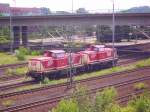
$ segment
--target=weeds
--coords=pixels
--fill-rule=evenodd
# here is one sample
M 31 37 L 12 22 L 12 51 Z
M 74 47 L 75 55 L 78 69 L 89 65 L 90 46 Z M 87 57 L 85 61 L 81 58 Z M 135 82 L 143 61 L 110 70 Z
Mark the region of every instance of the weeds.
M 139 90 L 147 88 L 147 85 L 145 83 L 139 82 L 141 83 L 136 83 L 134 86 L 135 90 Z
M 2 105 L 8 107 L 13 105 L 14 103 L 14 101 L 12 100 L 5 100 L 7 101 L 2 101 Z
M 27 67 L 21 67 L 14 69 L 15 68 L 10 68 L 5 71 L 5 74 L 10 75 L 8 76 L 15 75 L 22 75 L 26 73 L 28 69 Z

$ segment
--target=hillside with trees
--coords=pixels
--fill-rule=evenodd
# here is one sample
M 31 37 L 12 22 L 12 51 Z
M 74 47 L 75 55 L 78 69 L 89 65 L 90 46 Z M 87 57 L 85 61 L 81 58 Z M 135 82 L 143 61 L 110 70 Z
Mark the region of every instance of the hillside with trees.
M 139 7 L 135 7 L 125 10 L 124 10 L 120 12 L 129 13 L 150 13 L 150 7 L 148 6 L 141 6 Z

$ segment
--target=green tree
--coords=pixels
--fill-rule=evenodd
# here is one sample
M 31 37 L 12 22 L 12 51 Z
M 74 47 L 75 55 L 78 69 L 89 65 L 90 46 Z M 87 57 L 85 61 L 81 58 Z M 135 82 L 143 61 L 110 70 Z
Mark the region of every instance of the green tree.
M 0 27 L 0 43 L 5 43 L 9 42 L 10 38 L 9 33 L 9 27 Z
M 19 48 L 19 49 L 15 51 L 16 53 L 16 55 L 17 59 L 21 61 L 25 60 L 25 56 L 30 54 L 30 51 L 26 48 L 22 46 L 20 47 Z

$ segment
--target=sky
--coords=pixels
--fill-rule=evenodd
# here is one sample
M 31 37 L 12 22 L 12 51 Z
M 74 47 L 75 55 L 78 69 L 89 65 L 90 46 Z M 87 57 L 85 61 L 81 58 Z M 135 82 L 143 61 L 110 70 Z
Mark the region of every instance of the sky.
M 11 5 L 9 6 L 26 7 L 46 7 L 50 8 L 51 11 L 71 11 L 72 9 L 72 0 L 0 0 L 0 3 L 8 3 Z M 73 0 L 73 10 L 75 10 L 79 8 L 84 8 L 90 11 L 99 12 L 101 10 L 113 9 L 112 8 L 112 2 L 113 0 Z M 150 0 L 114 0 L 115 3 L 115 9 L 118 10 L 124 9 L 128 9 L 132 7 L 145 6 L 150 6 Z M 15 1 L 17 2 L 14 2 Z

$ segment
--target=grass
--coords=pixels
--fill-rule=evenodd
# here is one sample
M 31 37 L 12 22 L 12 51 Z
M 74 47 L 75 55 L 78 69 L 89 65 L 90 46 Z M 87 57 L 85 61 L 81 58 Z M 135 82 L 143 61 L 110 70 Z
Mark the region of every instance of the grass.
M 36 56 L 27 55 L 25 56 L 25 60 L 23 61 L 19 61 L 15 55 L 13 55 L 6 53 L 0 53 L 0 59 L 1 57 L 0 61 L 0 65 L 12 64 L 24 62 L 34 57 Z
M 98 71 L 97 71 L 90 73 L 85 73 L 80 76 L 75 77 L 76 80 L 79 80 L 93 77 L 100 76 L 113 73 L 115 72 L 119 72 L 132 69 L 135 67 L 131 66 L 130 67 L 128 66 L 126 67 L 115 67 L 111 68 Z
M 37 56 L 27 55 L 26 57 L 26 61 L 27 60 L 31 59 L 35 57 L 39 57 L 41 56 Z
M 147 88 L 147 85 L 145 83 L 142 82 L 134 84 L 134 86 L 135 90 L 139 90 Z
M 1 57 L 0 61 L 0 65 L 10 64 L 19 63 L 21 61 L 17 61 L 19 60 L 14 56 L 6 53 L 0 53 L 0 59 Z
M 19 67 L 21 68 L 16 68 L 16 74 L 26 74 L 28 69 L 27 67 Z
M 33 89 L 37 88 L 42 87 L 44 86 L 40 84 L 35 84 L 37 85 L 32 85 L 21 87 L 15 89 L 15 91 L 20 91 L 29 90 L 35 88 Z
M 12 100 L 4 100 L 6 101 L 2 101 L 2 105 L 8 107 L 13 105 L 14 103 L 14 101 Z
M 138 61 L 136 64 L 137 69 L 138 68 L 146 66 L 149 66 L 150 64 L 150 58 L 146 59 L 141 61 Z
M 21 67 L 14 69 L 10 68 L 5 71 L 5 74 L 9 75 L 7 76 L 18 75 L 25 75 L 28 69 L 27 67 Z

